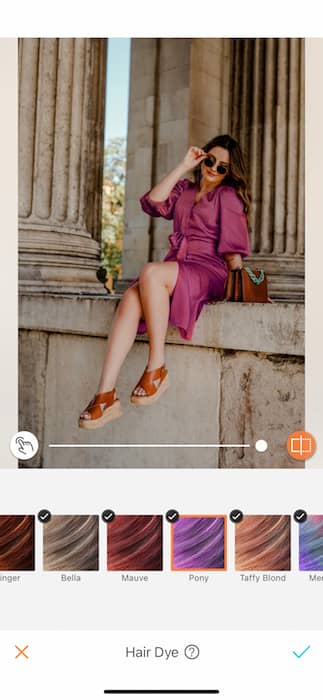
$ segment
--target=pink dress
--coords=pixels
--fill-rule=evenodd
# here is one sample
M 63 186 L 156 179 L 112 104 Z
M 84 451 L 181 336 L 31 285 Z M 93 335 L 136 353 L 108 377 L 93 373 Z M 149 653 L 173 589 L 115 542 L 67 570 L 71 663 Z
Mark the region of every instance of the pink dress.
M 150 190 L 140 198 L 141 207 L 148 215 L 156 217 L 160 216 L 173 221 L 173 232 L 169 237 L 170 249 L 163 261 L 177 261 L 179 268 L 176 284 L 170 300 L 170 311 L 169 322 L 178 328 L 182 337 L 186 340 L 192 339 L 194 327 L 204 305 L 208 302 L 224 299 L 227 270 L 224 254 L 238 253 L 243 257 L 250 255 L 250 248 L 247 224 L 242 201 L 233 187 L 226 185 L 219 185 L 209 192 L 205 193 L 197 203 L 193 203 L 199 187 L 189 179 L 181 179 L 176 184 L 165 201 L 157 202 L 150 199 Z M 138 333 L 147 332 L 144 320 L 139 323 Z M 131 285 L 137 284 L 135 279 Z

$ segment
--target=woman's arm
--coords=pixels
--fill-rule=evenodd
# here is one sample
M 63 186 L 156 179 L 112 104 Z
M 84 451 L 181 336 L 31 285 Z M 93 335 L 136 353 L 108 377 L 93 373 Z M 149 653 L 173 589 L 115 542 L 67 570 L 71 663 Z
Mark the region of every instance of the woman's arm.
M 182 161 L 155 186 L 151 190 L 149 194 L 151 200 L 158 202 L 162 202 L 166 200 L 173 188 L 181 177 L 189 170 L 190 170 L 200 163 L 206 155 L 202 149 L 195 147 L 191 147 Z
M 242 258 L 240 254 L 225 254 L 224 257 L 226 261 L 228 269 L 229 270 L 233 270 L 240 269 L 243 267 Z
M 218 254 L 223 256 L 227 264 L 229 270 L 237 269 L 241 269 L 243 265 L 242 260 L 250 255 L 250 246 L 249 235 L 246 217 L 244 210 L 243 203 L 237 193 L 232 187 L 224 186 L 219 190 L 220 220 L 220 235 L 218 247 Z

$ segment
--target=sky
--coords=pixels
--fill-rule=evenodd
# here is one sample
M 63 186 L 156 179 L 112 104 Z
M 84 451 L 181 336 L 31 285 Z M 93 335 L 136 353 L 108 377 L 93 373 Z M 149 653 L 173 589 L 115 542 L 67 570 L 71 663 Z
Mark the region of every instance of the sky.
M 109 38 L 108 43 L 107 70 L 106 113 L 105 118 L 105 144 L 109 138 L 119 137 L 126 137 L 127 130 L 128 108 L 130 61 L 130 54 L 131 38 Z

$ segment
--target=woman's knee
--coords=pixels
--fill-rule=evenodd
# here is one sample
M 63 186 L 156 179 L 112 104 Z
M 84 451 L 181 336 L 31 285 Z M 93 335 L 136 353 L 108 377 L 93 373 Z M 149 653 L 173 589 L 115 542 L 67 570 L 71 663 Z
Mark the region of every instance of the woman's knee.
M 157 280 L 158 278 L 158 271 L 160 267 L 160 263 L 151 262 L 147 262 L 143 267 L 141 271 L 139 276 L 139 280 L 140 284 L 146 283 L 150 283 L 153 280 Z
M 139 294 L 137 285 L 127 289 L 124 293 L 118 308 L 119 311 L 123 311 L 130 307 L 141 306 Z

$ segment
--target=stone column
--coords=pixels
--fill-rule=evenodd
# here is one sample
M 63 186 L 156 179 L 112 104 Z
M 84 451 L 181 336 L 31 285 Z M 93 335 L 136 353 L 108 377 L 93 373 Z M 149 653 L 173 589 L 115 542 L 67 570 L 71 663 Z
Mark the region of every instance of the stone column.
M 189 140 L 190 144 L 203 145 L 213 137 L 221 133 L 227 133 L 229 116 L 231 39 L 194 38 L 191 45 L 190 88 L 190 136 Z
M 270 291 L 273 297 L 285 300 L 302 300 L 304 291 L 304 191 L 305 187 L 304 156 L 304 39 L 232 39 L 231 106 L 230 111 L 231 117 L 229 127 L 232 135 L 240 141 L 248 162 L 252 199 L 251 227 L 252 251 L 251 263 L 265 269 L 270 274 Z
M 124 230 L 123 243 L 123 279 L 129 279 L 136 276 L 142 265 L 149 259 L 152 240 L 152 232 L 149 218 L 142 212 L 139 202 L 140 196 L 150 188 L 152 180 L 153 152 L 155 144 L 155 137 L 154 133 L 157 107 L 156 84 L 156 76 L 158 71 L 160 40 L 151 38 L 145 39 L 132 39 L 131 46 L 131 59 L 127 156 L 127 162 Z
M 269 275 L 270 293 L 276 299 L 296 301 L 303 299 L 304 291 L 304 39 L 219 39 L 195 38 L 191 39 L 134 39 L 132 45 L 132 60 L 126 204 L 126 229 L 124 241 L 123 268 L 125 278 L 134 276 L 147 260 L 161 260 L 167 249 L 167 235 L 170 231 L 170 223 L 161 219 L 150 219 L 140 210 L 139 197 L 176 165 L 190 143 L 201 145 L 218 133 L 231 133 L 240 142 L 247 161 L 252 197 L 251 226 L 252 255 L 249 262 L 254 266 L 263 267 Z
M 85 38 L 47 38 L 39 39 L 25 38 L 19 40 L 19 83 L 20 87 L 19 144 L 19 178 L 20 282 L 22 291 L 100 292 L 102 288 L 96 279 L 96 271 L 99 266 L 99 239 L 100 231 L 103 167 L 103 141 L 106 57 L 106 40 Z
M 132 39 L 128 140 L 125 227 L 123 247 L 123 278 L 134 277 L 147 260 L 161 260 L 168 249 L 167 236 L 172 228 L 170 222 L 159 218 L 150 220 L 140 209 L 139 197 L 157 182 L 183 158 L 188 147 L 193 144 L 201 145 L 228 126 L 230 53 L 231 45 L 230 39 L 170 38 L 164 39 Z

